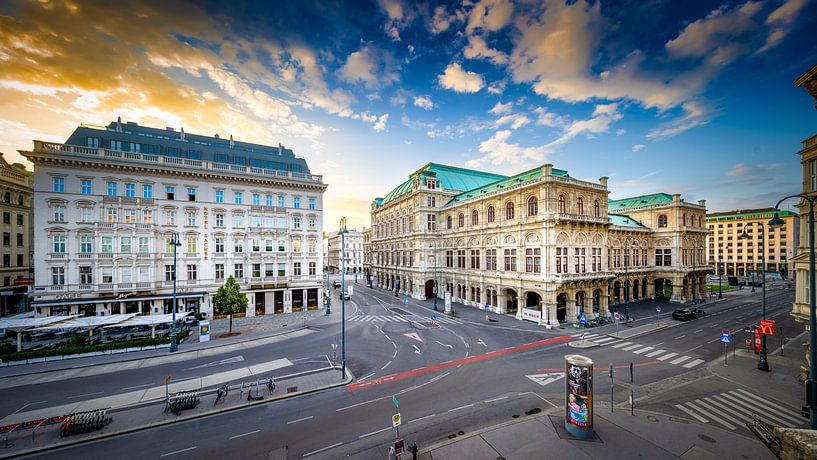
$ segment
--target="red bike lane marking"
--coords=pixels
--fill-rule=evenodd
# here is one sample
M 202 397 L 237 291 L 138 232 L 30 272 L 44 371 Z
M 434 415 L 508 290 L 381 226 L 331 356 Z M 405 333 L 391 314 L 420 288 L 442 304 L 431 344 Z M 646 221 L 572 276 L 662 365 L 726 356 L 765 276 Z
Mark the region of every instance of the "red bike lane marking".
M 363 382 L 351 384 L 346 387 L 349 392 L 354 392 L 378 385 L 401 380 L 442 370 L 448 368 L 481 361 L 488 359 L 528 350 L 540 347 L 559 343 L 575 339 L 575 337 L 567 335 L 542 340 L 508 348 L 501 349 L 448 362 L 429 366 L 399 373 L 393 374 Z

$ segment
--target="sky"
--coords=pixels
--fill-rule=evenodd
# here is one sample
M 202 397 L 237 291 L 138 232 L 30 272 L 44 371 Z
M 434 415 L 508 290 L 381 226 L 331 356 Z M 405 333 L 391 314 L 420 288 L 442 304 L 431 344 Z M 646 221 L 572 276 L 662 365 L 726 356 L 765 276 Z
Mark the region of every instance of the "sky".
M 120 117 L 146 126 L 184 128 L 187 133 L 232 135 L 238 140 L 291 147 L 328 186 L 324 202 L 324 229 L 333 230 L 343 215 L 351 227 L 369 226 L 371 200 L 384 195 L 429 161 L 511 175 L 549 162 L 578 179 L 608 178 L 611 199 L 658 192 L 679 193 L 688 201 L 706 200 L 710 212 L 773 206 L 778 198 L 801 189 L 800 142 L 817 132 L 817 112 L 813 98 L 792 82 L 817 63 L 817 8 L 814 0 L 716 1 L 631 0 L 615 1 L 467 0 L 441 3 L 388 0 L 178 2 L 170 0 L 92 1 L 0 1 L 0 150 L 9 162 L 25 161 L 16 151 L 32 149 L 32 139 L 63 142 L 79 124 L 104 125 Z

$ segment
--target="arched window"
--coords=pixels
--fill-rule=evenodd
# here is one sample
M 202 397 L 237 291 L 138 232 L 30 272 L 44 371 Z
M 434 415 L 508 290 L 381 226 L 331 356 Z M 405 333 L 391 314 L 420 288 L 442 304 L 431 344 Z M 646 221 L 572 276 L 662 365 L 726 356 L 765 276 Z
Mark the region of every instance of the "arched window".
M 506 220 L 510 220 L 514 219 L 514 206 L 513 202 L 508 202 L 506 205 Z
M 600 217 L 600 205 L 598 200 L 595 200 L 594 203 L 594 216 L 596 217 Z
M 451 229 L 452 227 L 452 216 L 448 215 L 447 218 L 446 225 L 447 229 Z
M 580 197 L 578 198 L 577 199 L 577 212 L 579 215 L 583 215 L 583 199 L 584 198 Z
M 687 226 L 687 215 L 688 214 L 684 213 L 682 218 L 683 220 L 683 226 Z
M 535 196 L 531 196 L 528 200 L 528 216 L 533 216 L 537 215 L 538 211 L 538 201 L 536 197 Z
M 667 216 L 662 214 L 658 216 L 658 226 L 659 228 L 663 228 L 667 227 Z
M 472 213 L 472 220 L 471 225 L 474 226 L 478 225 L 479 221 L 479 215 L 477 210 L 474 210 Z
M 493 206 L 489 206 L 487 212 L 487 219 L 488 223 L 493 223 L 495 219 L 495 211 Z
M 558 212 L 561 213 L 565 213 L 566 211 L 566 203 L 565 196 L 563 195 L 559 195 L 558 200 Z
M 465 214 L 461 213 L 458 216 L 458 227 L 463 227 L 464 225 L 464 215 Z

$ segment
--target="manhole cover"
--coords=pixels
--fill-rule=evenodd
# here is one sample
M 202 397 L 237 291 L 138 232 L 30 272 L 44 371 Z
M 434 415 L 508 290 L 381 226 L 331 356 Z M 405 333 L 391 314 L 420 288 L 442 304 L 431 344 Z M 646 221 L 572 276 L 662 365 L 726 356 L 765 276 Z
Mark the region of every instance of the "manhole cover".
M 524 413 L 527 415 L 531 415 L 536 414 L 541 412 L 541 409 L 537 407 L 529 410 Z
M 659 421 L 658 418 L 652 415 L 648 415 L 647 418 L 649 421 L 653 422 L 657 422 Z
M 713 438 L 707 435 L 703 434 L 698 434 L 698 436 L 701 440 L 712 443 L 716 443 L 716 440 Z
M 298 387 L 297 386 L 287 387 L 287 393 L 293 393 L 298 391 Z
M 465 434 L 464 431 L 458 431 L 458 432 L 457 434 L 461 436 Z

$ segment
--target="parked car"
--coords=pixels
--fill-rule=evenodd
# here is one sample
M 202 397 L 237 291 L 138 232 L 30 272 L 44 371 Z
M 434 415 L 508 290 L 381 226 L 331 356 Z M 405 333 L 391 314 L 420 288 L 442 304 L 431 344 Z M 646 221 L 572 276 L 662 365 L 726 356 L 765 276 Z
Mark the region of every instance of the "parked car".
M 696 317 L 697 318 L 703 317 L 707 315 L 706 311 L 702 309 L 695 309 Z
M 680 308 L 674 310 L 672 314 L 672 318 L 674 319 L 683 321 L 695 319 L 697 318 L 697 309 L 693 308 Z
M 338 288 L 336 287 L 341 287 L 342 285 L 341 281 L 337 280 L 333 282 L 333 287 Z
M 348 292 L 344 292 L 346 293 L 343 293 L 343 300 L 350 300 L 350 294 Z

